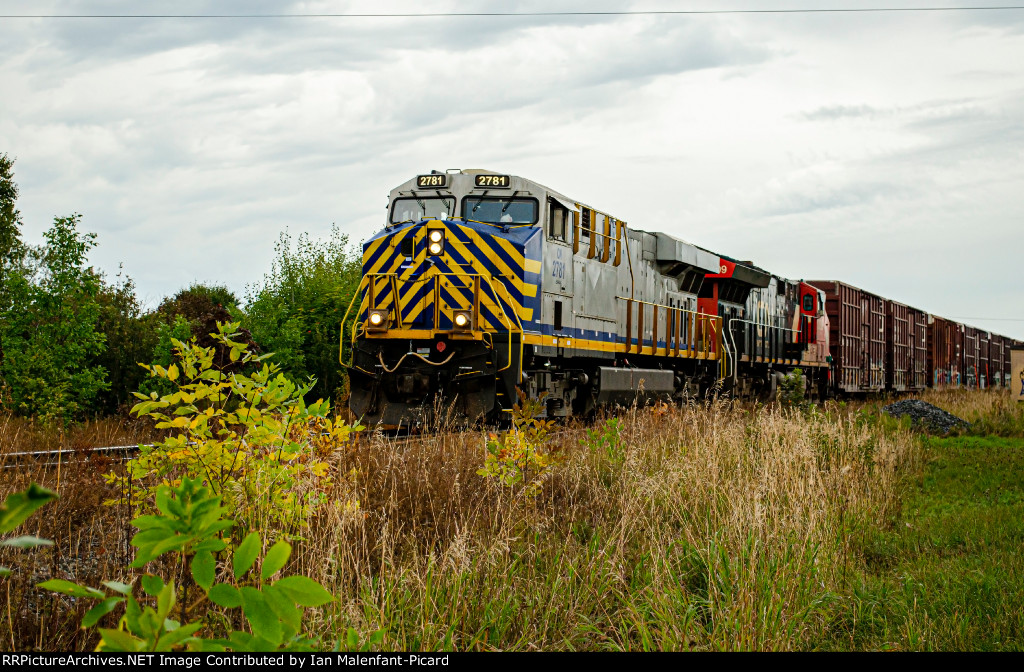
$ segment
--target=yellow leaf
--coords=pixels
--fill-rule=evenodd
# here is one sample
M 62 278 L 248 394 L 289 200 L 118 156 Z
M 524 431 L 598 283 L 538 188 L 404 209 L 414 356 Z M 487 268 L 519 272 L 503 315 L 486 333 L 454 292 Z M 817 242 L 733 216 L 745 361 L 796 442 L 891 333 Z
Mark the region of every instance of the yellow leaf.
M 179 370 L 176 364 L 172 364 L 167 370 L 167 376 L 169 380 L 174 381 L 178 378 L 179 374 Z

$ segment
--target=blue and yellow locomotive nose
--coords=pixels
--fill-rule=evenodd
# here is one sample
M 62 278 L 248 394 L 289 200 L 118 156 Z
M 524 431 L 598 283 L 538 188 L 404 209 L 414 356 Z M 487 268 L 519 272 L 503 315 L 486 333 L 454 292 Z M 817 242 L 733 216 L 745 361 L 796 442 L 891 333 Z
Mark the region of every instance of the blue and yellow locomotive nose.
M 540 231 L 535 227 L 511 227 L 457 219 L 426 219 L 391 226 L 364 244 L 363 274 L 358 295 L 360 304 L 352 335 L 352 408 L 367 421 L 395 425 L 424 419 L 421 406 L 438 396 L 453 399 L 462 394 L 462 412 L 469 420 L 510 405 L 520 375 L 523 331 L 539 316 Z

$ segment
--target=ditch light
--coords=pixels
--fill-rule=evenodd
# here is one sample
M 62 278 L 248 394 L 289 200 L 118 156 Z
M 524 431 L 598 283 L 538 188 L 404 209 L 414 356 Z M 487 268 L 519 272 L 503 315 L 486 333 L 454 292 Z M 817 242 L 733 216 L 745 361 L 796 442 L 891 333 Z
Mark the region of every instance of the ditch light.
M 367 327 L 370 331 L 382 332 L 387 330 L 389 326 L 389 313 L 387 310 L 371 309 L 368 314 Z
M 471 311 L 465 311 L 462 310 L 453 312 L 453 324 L 456 331 L 472 331 L 473 327 L 473 316 Z

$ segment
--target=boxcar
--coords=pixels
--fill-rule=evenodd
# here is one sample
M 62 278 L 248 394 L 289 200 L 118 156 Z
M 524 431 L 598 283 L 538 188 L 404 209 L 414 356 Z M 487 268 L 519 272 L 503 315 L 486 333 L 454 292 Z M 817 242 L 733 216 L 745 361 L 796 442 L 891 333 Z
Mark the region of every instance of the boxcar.
M 958 323 L 934 315 L 929 317 L 928 336 L 928 369 L 931 386 L 935 388 L 941 388 L 949 386 L 958 386 L 962 384 L 964 327 Z
M 825 292 L 826 310 L 830 324 L 830 350 L 833 361 L 832 391 L 837 392 L 856 393 L 884 391 L 886 383 L 886 336 L 885 332 L 886 310 L 884 299 L 849 284 L 833 280 L 809 280 L 808 282 Z
M 928 314 L 924 311 L 912 307 L 908 309 L 908 323 L 911 333 L 912 378 L 910 384 L 910 389 L 915 391 L 925 389 L 928 385 L 927 356 L 928 352 L 927 343 Z

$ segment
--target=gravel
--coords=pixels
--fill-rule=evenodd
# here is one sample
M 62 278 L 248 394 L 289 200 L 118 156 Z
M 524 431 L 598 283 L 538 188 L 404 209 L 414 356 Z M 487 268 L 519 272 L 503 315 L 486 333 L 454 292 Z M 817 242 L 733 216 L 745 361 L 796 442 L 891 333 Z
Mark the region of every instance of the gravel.
M 960 418 L 932 405 L 917 399 L 900 400 L 882 408 L 883 412 L 894 417 L 910 416 L 913 426 L 945 434 L 954 429 L 968 427 L 969 423 Z

